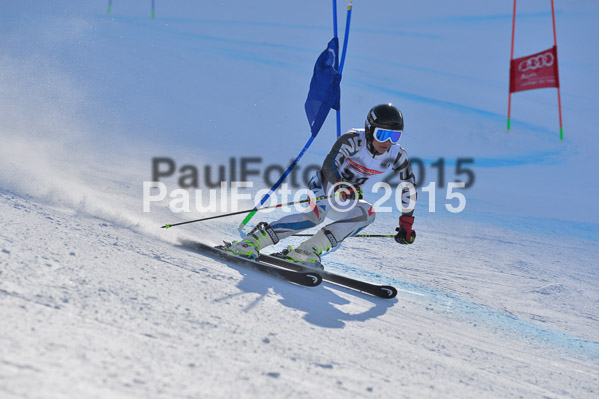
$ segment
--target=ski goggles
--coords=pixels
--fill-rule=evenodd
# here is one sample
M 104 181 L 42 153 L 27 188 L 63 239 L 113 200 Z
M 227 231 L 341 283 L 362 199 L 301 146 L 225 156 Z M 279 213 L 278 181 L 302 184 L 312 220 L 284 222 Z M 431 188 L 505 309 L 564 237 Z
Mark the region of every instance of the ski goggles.
M 389 140 L 391 144 L 396 144 L 399 140 L 401 136 L 402 132 L 401 130 L 391 130 L 375 127 L 373 134 L 374 138 L 379 142 L 383 143 Z

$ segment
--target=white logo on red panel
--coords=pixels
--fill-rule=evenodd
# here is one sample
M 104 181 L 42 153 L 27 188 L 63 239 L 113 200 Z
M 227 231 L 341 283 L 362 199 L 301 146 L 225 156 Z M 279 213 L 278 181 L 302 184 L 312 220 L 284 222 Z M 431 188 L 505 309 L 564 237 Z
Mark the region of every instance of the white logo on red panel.
M 554 56 L 552 52 L 547 52 L 536 56 L 522 61 L 518 66 L 519 72 L 525 72 L 525 71 L 538 69 L 540 68 L 552 66 L 554 62 Z

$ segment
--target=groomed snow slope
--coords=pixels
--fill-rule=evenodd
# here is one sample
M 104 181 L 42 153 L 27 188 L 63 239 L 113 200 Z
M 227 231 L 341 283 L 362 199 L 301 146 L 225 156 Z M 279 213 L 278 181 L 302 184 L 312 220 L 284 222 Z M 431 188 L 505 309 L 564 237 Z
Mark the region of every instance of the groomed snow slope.
M 396 285 L 400 292 L 395 300 L 378 299 L 325 283 L 316 289 L 297 286 L 207 258 L 112 221 L 81 214 L 69 208 L 57 208 L 3 191 L 0 195 L 4 227 L 0 233 L 2 323 L 0 329 L 0 391 L 5 398 L 116 397 L 178 398 L 183 397 L 382 397 L 595 397 L 597 390 L 599 343 L 563 331 L 574 331 L 591 339 L 596 333 L 596 277 L 582 268 L 573 271 L 559 265 L 571 256 L 588 265 L 599 255 L 594 250 L 581 256 L 579 246 L 555 245 L 554 241 L 528 237 L 525 244 L 497 238 L 497 230 L 481 228 L 476 236 L 460 230 L 449 243 L 440 235 L 423 244 L 421 249 L 392 260 L 389 255 L 379 255 L 380 264 L 372 251 L 349 250 L 353 265 L 363 268 L 359 271 L 330 265 L 331 270 Z M 455 249 L 473 240 L 487 249 L 486 255 Z M 529 252 L 546 253 L 547 265 L 530 258 Z M 196 236 L 211 235 L 208 229 L 197 231 Z
M 559 142 L 554 89 L 514 95 L 512 133 L 505 133 L 511 3 L 490 5 L 466 0 L 460 8 L 439 2 L 355 2 L 348 58 L 342 84 L 343 129 L 361 126 L 366 110 L 376 102 L 391 101 L 404 111 L 407 126 L 402 142 L 412 156 L 424 160 L 425 183 L 434 181 L 437 171 L 430 163 L 446 158 L 446 181 L 452 181 L 457 157 L 473 157 L 476 183 L 464 193 L 468 201 L 464 213 L 445 212 L 445 190 L 437 189 L 436 213 L 430 212 L 427 195 L 421 192 L 416 214 L 417 243 L 406 247 L 384 240 L 347 239 L 342 248 L 324 257 L 328 270 L 399 288 L 398 298 L 386 301 L 326 283 L 316 288 L 301 287 L 196 254 L 177 245 L 181 236 L 214 244 L 237 238 L 237 217 L 163 230 L 160 225 L 207 216 L 198 212 L 172 214 L 168 201 L 153 204 L 151 213 L 142 213 L 142 182 L 150 179 L 151 157 L 164 156 L 199 166 L 227 164 L 229 157 L 263 156 L 264 164 L 287 164 L 309 137 L 303 106 L 314 61 L 331 36 L 330 7 L 313 0 L 298 4 L 270 0 L 258 6 L 239 1 L 199 5 L 184 1 L 158 2 L 157 19 L 149 19 L 148 1 L 113 2 L 112 15 L 106 16 L 106 2 L 12 2 L 0 14 L 0 398 L 18 398 L 375 397 L 550 397 L 595 398 L 599 391 L 599 305 L 597 186 L 587 176 L 598 168 L 596 134 L 597 54 L 589 52 L 599 10 L 595 2 L 557 3 L 558 41 L 566 140 Z M 516 57 L 552 46 L 549 1 L 530 1 L 519 8 Z M 300 165 L 320 163 L 335 138 L 331 117 Z M 393 233 L 399 214 L 379 212 L 370 233 Z M 270 221 L 282 215 L 276 212 L 255 218 Z M 379 197 L 367 186 L 366 199 L 374 202 Z M 176 179 L 169 179 L 169 189 L 177 188 Z

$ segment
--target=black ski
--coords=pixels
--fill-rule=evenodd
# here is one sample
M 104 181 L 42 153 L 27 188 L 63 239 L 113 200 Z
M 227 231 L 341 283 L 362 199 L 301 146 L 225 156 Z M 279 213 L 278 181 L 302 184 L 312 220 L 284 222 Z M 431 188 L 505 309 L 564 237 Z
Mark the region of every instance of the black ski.
M 397 294 L 397 289 L 391 286 L 383 285 L 378 285 L 354 279 L 344 276 L 322 270 L 315 270 L 314 272 L 322 276 L 323 280 L 350 288 L 368 293 L 382 298 L 389 299 L 394 298 Z M 314 270 L 295 263 L 287 261 L 279 257 L 263 254 L 262 253 L 258 259 L 263 262 L 290 269 L 298 272 Z
M 263 272 L 272 276 L 298 284 L 311 287 L 318 286 L 322 281 L 322 277 L 316 272 L 312 270 L 306 270 L 296 271 L 277 267 L 271 264 L 265 263 L 258 260 L 253 260 L 236 255 L 217 247 L 213 247 L 196 241 L 184 240 L 180 240 L 181 244 L 185 247 L 196 251 L 212 258 L 219 258 L 237 265 Z

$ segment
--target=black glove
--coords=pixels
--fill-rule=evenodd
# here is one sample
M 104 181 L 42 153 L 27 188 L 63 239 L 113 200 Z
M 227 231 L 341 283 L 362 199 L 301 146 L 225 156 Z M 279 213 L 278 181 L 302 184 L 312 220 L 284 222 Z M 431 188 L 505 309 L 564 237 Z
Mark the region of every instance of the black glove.
M 360 186 L 354 185 L 349 182 L 345 179 L 339 179 L 336 186 L 335 191 L 343 200 L 343 201 L 361 199 L 363 198 L 363 194 L 362 190 Z
M 394 237 L 397 243 L 404 244 L 412 244 L 415 240 L 416 236 L 416 232 L 412 228 L 413 223 L 414 221 L 414 217 L 407 216 L 403 215 L 399 219 L 400 226 L 396 228 L 397 233 Z

